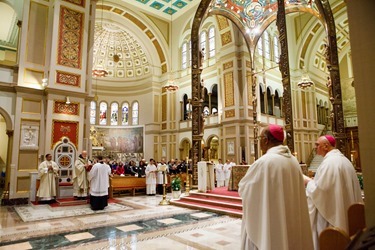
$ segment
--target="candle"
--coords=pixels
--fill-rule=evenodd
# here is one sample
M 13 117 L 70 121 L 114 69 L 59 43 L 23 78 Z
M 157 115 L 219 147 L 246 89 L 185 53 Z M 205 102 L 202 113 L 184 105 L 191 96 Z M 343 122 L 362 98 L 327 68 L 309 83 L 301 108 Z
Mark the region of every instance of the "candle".
M 353 162 L 354 158 L 353 154 L 351 152 L 351 162 Z

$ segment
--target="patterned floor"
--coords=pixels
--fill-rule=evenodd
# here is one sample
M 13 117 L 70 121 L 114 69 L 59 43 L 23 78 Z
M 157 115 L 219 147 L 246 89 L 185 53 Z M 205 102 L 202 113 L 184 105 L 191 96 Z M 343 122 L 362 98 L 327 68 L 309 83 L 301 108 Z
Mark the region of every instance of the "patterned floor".
M 119 198 L 120 202 L 113 207 L 107 208 L 105 212 L 99 213 L 92 213 L 85 207 L 67 207 L 57 210 L 50 209 L 46 207 L 21 206 L 17 207 L 0 207 L 0 250 L 7 249 L 133 249 L 203 249 L 226 249 L 230 250 L 239 249 L 241 220 L 239 219 L 213 213 L 177 207 L 171 205 L 163 206 L 158 205 L 162 198 L 161 196 L 138 196 L 132 197 L 124 196 Z M 61 211 L 69 215 L 61 218 Z

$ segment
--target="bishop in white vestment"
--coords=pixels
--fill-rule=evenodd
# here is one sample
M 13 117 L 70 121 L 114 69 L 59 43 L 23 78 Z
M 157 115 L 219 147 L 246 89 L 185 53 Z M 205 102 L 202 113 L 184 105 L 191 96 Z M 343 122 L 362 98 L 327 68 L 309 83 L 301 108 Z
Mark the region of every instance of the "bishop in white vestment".
M 277 125 L 270 125 L 263 130 L 260 139 L 260 146 L 264 155 L 252 164 L 239 184 L 239 192 L 242 198 L 243 210 L 241 237 L 241 249 L 244 250 L 256 249 L 265 250 L 275 249 L 280 250 L 308 250 L 313 249 L 313 245 L 303 175 L 297 159 L 291 153 L 288 147 L 283 145 L 284 133 L 283 129 Z
M 353 166 L 349 160 L 337 149 L 335 148 L 336 142 L 334 137 L 330 135 L 326 135 L 318 138 L 316 145 L 317 154 L 322 155 L 324 158 L 315 175 L 314 179 L 306 178 L 308 182 L 306 190 L 308 198 L 308 203 L 314 243 L 314 248 L 319 250 L 319 234 L 327 227 L 332 226 L 341 228 L 348 233 L 348 218 L 347 212 L 350 205 L 358 202 L 362 202 L 361 192 L 359 182 Z

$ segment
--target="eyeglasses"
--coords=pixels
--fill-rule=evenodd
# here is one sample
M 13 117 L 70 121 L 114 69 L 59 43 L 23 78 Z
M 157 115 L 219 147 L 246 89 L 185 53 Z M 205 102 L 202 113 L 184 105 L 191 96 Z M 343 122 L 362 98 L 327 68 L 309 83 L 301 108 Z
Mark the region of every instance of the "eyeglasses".
M 263 135 L 259 136 L 258 135 L 257 139 L 260 140 L 263 138 L 267 138 L 267 136 Z

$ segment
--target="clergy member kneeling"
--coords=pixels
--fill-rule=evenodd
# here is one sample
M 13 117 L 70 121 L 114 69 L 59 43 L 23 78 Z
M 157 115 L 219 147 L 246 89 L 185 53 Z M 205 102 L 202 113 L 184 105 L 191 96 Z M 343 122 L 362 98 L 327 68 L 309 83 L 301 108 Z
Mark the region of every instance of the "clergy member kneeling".
M 108 196 L 109 180 L 109 176 L 112 176 L 111 169 L 108 165 L 103 162 L 103 156 L 97 156 L 98 162 L 94 165 L 89 173 L 90 187 L 90 202 L 92 210 L 103 210 L 108 204 Z
M 242 226 L 242 240 L 241 249 L 257 249 L 264 250 L 268 249 L 289 250 L 306 250 L 313 249 L 313 244 L 303 175 L 297 159 L 291 153 L 288 147 L 283 145 L 284 133 L 282 127 L 275 125 L 270 125 L 262 131 L 259 139 L 261 148 L 263 155 L 249 167 L 248 171 L 239 184 L 239 192 L 242 198 L 243 207 Z

